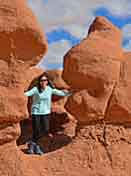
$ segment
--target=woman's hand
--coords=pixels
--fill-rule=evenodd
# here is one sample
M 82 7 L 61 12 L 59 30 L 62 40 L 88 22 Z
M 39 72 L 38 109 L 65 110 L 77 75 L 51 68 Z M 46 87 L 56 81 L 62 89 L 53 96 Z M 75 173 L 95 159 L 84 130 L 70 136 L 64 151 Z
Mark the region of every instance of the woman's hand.
M 68 91 L 70 90 L 64 89 L 63 90 L 63 91 L 65 94 L 70 96 L 71 94 L 72 96 L 72 92 Z
M 63 92 L 68 93 L 69 93 L 69 90 L 65 89 L 63 89 Z

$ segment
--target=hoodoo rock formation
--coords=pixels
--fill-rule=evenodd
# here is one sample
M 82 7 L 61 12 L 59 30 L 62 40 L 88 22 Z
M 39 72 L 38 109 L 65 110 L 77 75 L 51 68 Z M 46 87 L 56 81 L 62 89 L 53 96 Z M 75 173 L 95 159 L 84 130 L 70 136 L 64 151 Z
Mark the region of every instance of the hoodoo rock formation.
M 78 122 L 76 132 L 76 137 L 72 146 L 72 150 L 77 152 L 75 156 L 74 154 L 72 167 L 78 166 L 74 173 L 72 168 L 72 175 L 81 175 L 81 173 L 85 176 L 87 175 L 92 176 L 103 175 L 116 176 L 129 176 L 131 173 L 130 161 L 131 163 L 131 122 L 131 99 L 130 95 L 131 79 L 130 62 L 131 56 L 131 52 L 124 52 L 121 46 L 121 32 L 104 17 L 97 17 L 90 27 L 88 35 L 81 43 L 73 47 L 64 57 L 64 65 L 63 78 L 70 86 L 74 90 L 74 94 L 67 100 L 66 107 L 67 111 L 77 118 Z
M 9 175 L 14 176 L 24 175 L 24 167 L 21 161 L 20 152 L 16 144 L 16 139 L 19 137 L 20 133 L 19 121 L 27 117 L 27 99 L 23 96 L 24 90 L 23 85 L 25 80 L 24 79 L 24 75 L 27 69 L 31 66 L 35 65 L 41 58 L 45 53 L 47 49 L 47 43 L 42 31 L 35 17 L 29 8 L 28 8 L 25 0 L 3 0 L 5 1 L 0 0 L 0 175 L 5 176 Z
M 47 44 L 44 36 L 40 29 L 35 17 L 34 16 L 31 11 L 26 5 L 26 1 L 22 0 L 15 0 L 11 1 L 7 0 L 5 1 L 0 1 L 0 68 L 1 66 L 0 73 L 0 79 L 1 77 L 0 86 L 0 103 L 1 107 L 0 114 L 0 122 L 6 121 L 7 122 L 12 122 L 13 120 L 18 121 L 23 118 L 24 118 L 26 110 L 24 105 L 25 105 L 23 96 L 23 88 L 21 91 L 21 84 L 25 70 L 26 70 L 31 66 L 36 64 L 41 58 L 45 53 L 47 49 Z
M 78 119 L 79 123 L 88 123 L 103 120 L 107 122 L 114 122 L 118 123 L 131 122 L 130 109 L 130 92 L 129 94 L 130 86 L 130 79 L 131 75 L 129 70 L 130 66 L 130 54 L 124 52 L 120 44 L 122 39 L 121 33 L 119 29 L 111 24 L 106 18 L 102 17 L 97 17 L 94 21 L 89 30 L 89 33 L 86 39 L 84 39 L 81 43 L 74 47 L 65 55 L 64 60 L 64 65 L 63 78 L 68 82 L 70 86 L 77 91 L 73 95 L 68 101 L 66 106 L 69 112 L 71 113 Z

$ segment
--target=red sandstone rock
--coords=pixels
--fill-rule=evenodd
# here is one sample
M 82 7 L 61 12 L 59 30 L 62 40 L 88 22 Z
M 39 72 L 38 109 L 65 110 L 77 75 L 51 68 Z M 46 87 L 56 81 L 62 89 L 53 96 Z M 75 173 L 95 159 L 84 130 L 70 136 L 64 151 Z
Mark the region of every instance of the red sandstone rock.
M 64 59 L 64 63 L 63 78 L 76 92 L 68 101 L 66 106 L 69 112 L 74 116 L 82 123 L 88 123 L 91 121 L 97 120 L 104 119 L 106 111 L 108 106 L 108 102 L 116 84 L 119 80 L 120 70 L 120 63 L 124 60 L 122 48 L 120 47 L 120 43 L 114 40 L 115 35 L 121 40 L 121 32 L 107 20 L 104 18 L 98 17 L 94 21 L 89 30 L 89 36 L 85 39 L 79 44 L 74 47 L 65 55 Z M 104 30 L 107 29 L 109 30 Z
M 93 122 L 97 120 L 104 120 L 111 123 L 127 123 L 131 122 L 131 106 L 130 108 L 131 100 L 130 94 L 131 84 L 131 70 L 130 72 L 131 63 L 130 59 L 131 57 L 131 53 L 124 53 L 120 45 L 120 40 L 121 36 L 119 30 L 105 19 L 106 18 L 97 17 L 94 21 L 89 30 L 89 34 L 87 39 L 83 40 L 80 44 L 74 47 L 69 51 L 65 57 L 65 65 L 63 73 L 63 77 L 77 92 L 70 98 L 66 104 L 66 109 L 78 119 L 79 123 L 88 123 Z M 116 35 L 117 40 L 114 40 Z
M 48 74 L 50 79 L 53 83 L 53 85 L 59 89 L 69 89 L 70 88 L 69 85 L 65 84 L 67 83 L 62 79 L 62 71 L 64 70 L 48 70 L 47 73 Z
M 26 5 L 26 1 L 22 0 L 14 0 L 12 1 L 7 0 L 3 1 L 0 1 L 0 59 L 0 107 L 1 105 L 0 114 L 0 123 L 11 122 L 18 122 L 22 119 L 27 118 L 26 103 L 26 99 L 24 96 L 24 91 L 23 82 L 25 79 L 26 74 L 25 73 L 29 66 L 34 65 L 38 62 L 45 53 L 47 49 L 47 43 L 43 34 L 38 24 L 36 19 L 30 9 Z
M 94 34 L 98 34 L 102 37 L 106 38 L 112 42 L 114 42 L 114 44 L 119 45 L 121 48 L 122 38 L 122 32 L 116 27 L 106 18 L 102 16 L 98 16 L 98 18 L 97 16 L 91 25 L 88 32 L 88 35 Z
M 119 83 L 116 85 L 111 97 L 109 104 L 108 109 L 106 116 L 106 120 L 113 123 L 126 123 L 131 122 L 131 93 L 130 95 L 131 87 L 131 52 L 127 52 L 129 53 L 125 53 L 125 59 L 121 64 L 121 69 Z
M 47 44 L 44 36 L 38 24 L 36 19 L 31 11 L 26 5 L 26 1 L 24 0 L 12 0 L 14 1 L 6 0 L 2 1 L 2 0 L 0 2 L 0 55 L 1 59 L 6 60 L 8 63 L 10 60 L 10 56 L 12 55 L 19 61 L 28 62 L 28 64 L 36 64 L 46 51 L 47 49 Z
M 1 145 L 0 146 L 0 174 L 1 176 L 5 176 L 9 175 L 11 176 L 15 175 L 19 176 L 22 175 L 20 176 L 25 176 L 24 173 L 25 175 L 24 171 L 23 162 L 21 159 L 20 154 L 21 154 L 16 145 L 16 142 L 15 141 L 11 141 L 11 142 Z
M 64 59 L 64 63 L 63 78 L 70 86 L 74 88 L 87 89 L 91 91 L 96 91 L 96 94 L 98 94 L 102 91 L 104 91 L 104 87 L 109 84 L 111 84 L 119 79 L 120 66 L 120 62 L 123 58 L 123 54 L 122 50 L 119 45 L 114 42 L 115 40 L 111 34 L 110 33 L 110 37 L 112 37 L 113 41 L 111 41 L 107 38 L 100 35 L 102 33 L 100 29 L 99 33 L 92 32 L 90 35 L 79 44 L 74 47 L 65 55 Z M 108 36 L 109 34 L 104 33 Z
M 70 113 L 77 119 L 80 124 L 90 124 L 90 123 L 99 121 L 104 119 L 106 111 L 107 111 L 108 103 L 108 101 L 112 93 L 113 85 L 110 88 L 109 86 L 105 93 L 102 94 L 102 96 L 98 97 L 91 96 L 87 89 L 80 90 L 80 91 L 74 94 L 70 97 L 66 103 L 66 107 L 65 105 L 66 110 Z
M 82 128 L 77 131 L 77 135 L 72 142 L 67 145 L 63 145 L 62 140 L 56 141 L 55 138 L 51 144 L 50 143 L 52 151 L 40 157 L 36 156 L 30 156 L 24 155 L 22 159 L 28 167 L 27 172 L 31 171 L 38 176 L 42 175 L 55 176 L 80 176 L 81 174 L 84 176 L 96 176 L 100 175 L 107 176 L 105 175 L 112 176 L 131 176 L 131 168 L 130 164 L 131 160 L 131 153 L 130 155 L 131 147 L 130 143 L 131 139 L 131 129 L 123 126 L 115 125 L 117 126 L 111 125 L 95 124 L 93 125 L 89 125 Z M 61 144 L 62 145 L 60 149 L 55 149 Z
M 44 35 L 31 11 L 27 6 L 25 0 L 3 0 L 5 1 L 0 0 L 0 176 L 19 176 L 36 175 L 35 172 L 31 172 L 27 171 L 28 166 L 24 164 L 24 160 L 21 159 L 22 154 L 16 145 L 16 141 L 20 135 L 20 130 L 18 122 L 22 119 L 27 118 L 27 102 L 24 96 L 24 88 L 23 84 L 26 85 L 25 81 L 26 75 L 26 70 L 31 66 L 36 64 L 41 58 L 45 53 L 47 49 L 47 43 Z
M 21 133 L 20 128 L 20 127 L 18 123 L 17 124 L 13 123 L 15 124 L 6 124 L 2 123 L 4 124 L 0 124 L 0 145 L 3 145 L 5 143 L 9 143 L 9 142 L 17 140 L 17 139 L 20 135 L 20 131 Z
M 5 176 L 9 175 L 12 176 L 16 174 L 22 176 L 31 176 L 29 175 L 36 176 L 34 175 L 41 176 L 39 175 L 58 176 L 60 175 L 65 176 L 80 176 L 82 172 L 82 176 L 93 175 L 103 175 L 114 176 L 131 176 L 131 169 L 130 165 L 131 159 L 130 155 L 131 147 L 130 140 L 131 142 L 131 129 L 123 126 L 115 125 L 117 126 L 111 125 L 96 124 L 94 125 L 90 125 L 83 127 L 85 128 L 78 129 L 75 139 L 67 145 L 62 143 L 62 140 L 59 139 L 59 143 L 56 143 L 55 139 L 52 141 L 51 146 L 52 152 L 47 153 L 42 156 L 30 155 L 26 155 L 19 151 L 14 142 L 3 145 L 0 146 L 0 175 Z M 58 144 L 63 146 L 58 149 L 57 150 Z

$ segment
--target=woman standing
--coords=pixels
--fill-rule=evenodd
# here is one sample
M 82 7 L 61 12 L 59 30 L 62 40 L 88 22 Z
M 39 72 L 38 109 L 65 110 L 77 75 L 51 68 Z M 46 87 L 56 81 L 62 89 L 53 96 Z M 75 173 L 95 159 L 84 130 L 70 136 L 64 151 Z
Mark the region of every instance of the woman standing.
M 32 130 L 33 132 L 32 137 L 32 141 L 29 143 L 28 148 L 29 146 L 28 153 L 31 154 L 35 153 L 40 155 L 44 153 L 43 152 L 37 142 L 38 142 L 38 139 L 43 135 L 49 135 L 51 138 L 51 134 L 49 132 L 49 121 L 51 110 L 51 105 L 52 95 L 64 96 L 68 96 L 72 94 L 68 92 L 56 89 L 52 86 L 49 79 L 48 80 L 48 75 L 45 73 L 43 73 L 38 79 L 38 85 L 33 87 L 33 88 L 23 94 L 27 96 L 32 96 L 31 117 L 32 115 Z

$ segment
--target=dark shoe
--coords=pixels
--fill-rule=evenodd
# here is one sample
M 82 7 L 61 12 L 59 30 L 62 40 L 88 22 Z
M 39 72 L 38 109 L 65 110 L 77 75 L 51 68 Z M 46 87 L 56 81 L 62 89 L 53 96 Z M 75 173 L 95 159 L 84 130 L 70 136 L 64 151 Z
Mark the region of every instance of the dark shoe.
M 45 154 L 44 153 L 41 149 L 39 145 L 37 145 L 39 144 L 35 145 L 35 153 L 39 155 Z
M 32 141 L 31 141 L 27 144 L 28 146 L 28 148 L 27 153 L 30 154 L 34 154 L 35 152 L 35 145 L 37 144 Z
M 34 154 L 34 150 L 30 149 L 28 149 L 27 152 L 29 154 Z

